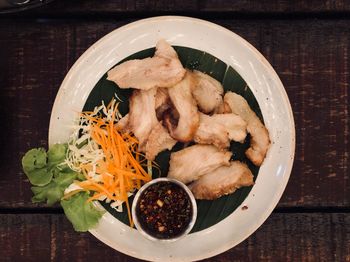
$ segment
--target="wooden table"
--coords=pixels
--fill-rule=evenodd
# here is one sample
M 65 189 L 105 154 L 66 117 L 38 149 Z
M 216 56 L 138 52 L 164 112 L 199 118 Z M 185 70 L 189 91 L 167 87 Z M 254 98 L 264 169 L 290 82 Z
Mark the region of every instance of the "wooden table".
M 1 125 L 0 148 L 0 261 L 138 261 L 106 246 L 88 233 L 75 233 L 59 207 L 48 207 L 42 204 L 32 204 L 30 185 L 21 169 L 20 159 L 29 148 L 47 145 L 48 124 L 53 102 L 61 82 L 71 66 L 87 48 L 105 34 L 121 26 L 144 17 L 175 14 L 199 17 L 221 25 L 242 36 L 255 46 L 271 63 L 283 82 L 291 102 L 295 118 L 297 139 L 295 163 L 287 188 L 279 204 L 267 221 L 249 238 L 231 250 L 210 259 L 210 261 L 227 261 L 242 260 L 259 261 L 350 261 L 350 144 L 349 122 L 350 82 L 350 1 L 267 1 L 205 0 L 190 1 L 94 0 L 78 1 L 53 1 L 44 7 L 20 13 L 0 15 L 0 121 Z

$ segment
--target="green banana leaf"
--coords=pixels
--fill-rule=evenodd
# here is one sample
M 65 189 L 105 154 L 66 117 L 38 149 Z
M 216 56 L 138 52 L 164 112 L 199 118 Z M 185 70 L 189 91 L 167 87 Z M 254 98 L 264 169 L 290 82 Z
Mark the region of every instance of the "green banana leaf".
M 212 55 L 202 51 L 186 47 L 174 46 L 184 67 L 195 70 L 198 70 L 208 74 L 222 83 L 225 91 L 233 91 L 243 96 L 258 116 L 263 120 L 259 106 L 253 94 L 241 76 L 231 67 Z M 196 232 L 207 228 L 216 224 L 231 214 L 242 203 L 249 193 L 252 187 L 244 187 L 231 194 L 212 201 L 201 200 L 197 201 L 198 209 L 198 214 L 196 222 L 192 232 Z M 116 84 L 107 80 L 107 72 L 98 82 L 91 92 L 85 104 L 83 111 L 91 110 L 96 106 L 100 105 L 103 100 L 107 105 L 116 94 L 122 101 L 119 107 L 121 113 L 124 115 L 129 111 L 128 99 L 131 94 L 132 90 L 118 88 Z M 233 153 L 232 160 L 239 160 L 246 163 L 252 171 L 255 180 L 259 172 L 259 168 L 254 166 L 245 156 L 244 152 L 249 146 L 249 135 L 243 144 L 232 142 L 230 148 Z M 159 164 L 161 173 L 155 169 L 153 171 L 153 178 L 161 176 L 166 176 L 169 168 L 169 161 L 171 152 L 179 150 L 184 147 L 181 143 L 177 143 L 171 151 L 166 151 L 159 154 L 155 161 Z M 129 222 L 125 203 L 123 206 L 123 212 L 118 212 L 110 207 L 108 203 L 101 202 L 108 212 L 128 226 Z M 155 49 L 151 48 L 136 53 L 126 58 L 120 62 L 133 59 L 140 59 L 153 56 Z M 134 198 L 130 196 L 129 200 L 130 206 Z

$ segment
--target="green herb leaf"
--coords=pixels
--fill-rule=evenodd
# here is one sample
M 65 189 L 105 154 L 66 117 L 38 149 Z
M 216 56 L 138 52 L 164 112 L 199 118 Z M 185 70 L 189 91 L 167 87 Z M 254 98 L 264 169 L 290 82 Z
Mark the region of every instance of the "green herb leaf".
M 104 212 L 100 211 L 95 208 L 91 202 L 87 202 L 89 195 L 87 192 L 79 192 L 67 200 L 61 200 L 61 204 L 68 219 L 73 225 L 74 229 L 79 232 L 83 232 L 87 231 L 97 225 L 98 221 L 102 216 Z
M 38 187 L 33 187 L 31 188 L 34 195 L 31 201 L 35 203 L 40 202 L 44 202 L 46 201 L 48 205 L 52 205 L 57 202 L 63 197 L 64 191 L 74 180 L 77 176 L 77 173 L 76 173 L 72 171 L 71 172 L 65 173 L 59 172 L 53 180 L 48 184 L 44 186 Z
M 68 146 L 67 144 L 56 144 L 52 146 L 51 147 L 47 152 L 48 160 L 48 165 L 51 167 L 56 166 L 61 163 L 64 162 Z
M 49 149 L 47 154 L 44 148 L 38 148 L 29 150 L 22 159 L 22 165 L 24 172 L 27 176 L 31 183 L 36 186 L 44 186 L 48 184 L 52 179 L 52 178 L 57 176 L 61 172 L 70 172 L 71 170 L 67 165 L 63 165 L 68 148 L 68 144 L 55 144 Z
M 39 148 L 35 149 L 32 149 L 28 151 L 22 159 L 22 165 L 24 172 L 27 176 L 32 185 L 41 186 L 47 185 L 51 180 L 53 175 L 52 173 L 47 173 L 47 156 L 46 152 L 44 148 Z

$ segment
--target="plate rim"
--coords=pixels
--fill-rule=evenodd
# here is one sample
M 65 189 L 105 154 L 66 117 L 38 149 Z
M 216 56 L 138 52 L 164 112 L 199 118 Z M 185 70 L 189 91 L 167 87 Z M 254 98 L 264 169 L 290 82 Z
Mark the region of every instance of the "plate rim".
M 266 58 L 252 45 L 246 40 L 232 31 L 220 25 L 204 20 L 196 18 L 184 16 L 157 16 L 135 21 L 122 26 L 110 32 L 101 38 L 92 45 L 80 56 L 67 73 L 57 93 L 51 112 L 49 130 L 49 145 L 51 145 L 51 138 L 50 133 L 53 123 L 53 119 L 57 109 L 57 102 L 64 91 L 62 88 L 75 72 L 77 67 L 84 62 L 86 57 L 102 42 L 111 36 L 121 31 L 128 30 L 141 23 L 154 22 L 160 22 L 166 20 L 185 20 L 194 22 L 208 26 L 225 34 L 229 37 L 239 41 L 254 53 L 254 54 L 266 68 L 275 78 L 276 83 L 281 94 L 281 98 L 286 106 L 292 129 L 290 130 L 291 140 L 289 141 L 290 151 L 290 158 L 286 165 L 285 178 L 275 193 L 270 205 L 266 207 L 266 208 L 254 225 L 250 226 L 240 238 L 238 241 L 236 240 L 229 241 L 224 245 L 214 250 L 207 251 L 203 254 L 197 254 L 197 256 L 190 257 L 189 260 L 194 261 L 211 257 L 229 250 L 243 241 L 255 232 L 266 220 L 269 217 L 281 198 L 290 177 L 294 161 L 296 141 L 295 132 L 295 124 L 291 105 L 286 91 L 283 84 L 278 75 Z M 88 231 L 98 239 L 112 248 L 130 256 L 142 259 L 153 260 L 149 257 L 138 253 L 137 256 L 129 250 L 120 247 L 117 242 L 112 242 L 102 235 L 95 229 L 92 229 Z M 177 261 L 175 257 L 171 260 Z M 108 216 L 112 216 L 109 212 Z

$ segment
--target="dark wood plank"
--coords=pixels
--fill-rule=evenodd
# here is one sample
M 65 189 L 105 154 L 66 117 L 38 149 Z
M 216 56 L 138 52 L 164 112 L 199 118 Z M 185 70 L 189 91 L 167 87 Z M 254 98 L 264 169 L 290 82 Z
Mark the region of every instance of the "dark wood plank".
M 324 1 L 312 0 L 282 1 L 258 1 L 246 0 L 242 1 L 226 0 L 207 0 L 203 1 L 197 1 L 200 6 L 200 10 L 205 11 L 230 11 L 252 13 L 283 13 L 308 12 L 312 13 L 321 12 L 330 12 L 349 11 L 350 7 L 349 2 L 345 1 L 340 1 L 328 0 Z
M 302 13 L 319 13 L 346 12 L 350 11 L 350 5 L 349 1 L 341 0 L 336 1 L 332 0 L 321 1 L 315 0 L 281 1 L 277 1 L 271 0 L 267 1 L 249 0 L 238 1 L 232 0 L 205 0 L 177 1 L 165 0 L 161 1 L 153 0 L 111 0 L 102 2 L 98 0 L 77 0 L 73 1 L 67 0 L 55 1 L 41 8 L 29 11 L 21 15 L 31 14 L 42 15 L 76 15 L 87 14 L 91 15 L 102 14 L 135 14 L 144 15 L 144 12 L 149 13 L 159 13 L 161 14 L 177 12 L 203 15 L 203 12 L 219 13 L 226 12 L 231 12 L 243 14 L 248 14 L 281 13 L 285 14 Z
M 1 261 L 49 261 L 51 254 L 52 236 L 51 235 L 51 224 L 52 216 L 48 215 L 0 215 L 0 233 Z
M 249 238 L 234 248 L 207 261 L 286 261 L 349 261 L 350 247 L 350 214 L 339 213 L 329 214 L 318 214 L 274 214 Z M 88 233 L 76 233 L 63 215 L 18 215 L 10 215 L 2 214 L 0 218 L 0 244 L 4 261 L 85 261 L 88 257 L 90 261 L 139 261 L 111 249 Z
M 349 52 L 350 20 L 300 20 L 296 21 L 282 20 L 213 20 L 244 37 L 266 56 L 282 79 L 289 96 L 294 112 L 297 134 L 297 147 L 295 163 L 289 184 L 280 204 L 284 207 L 295 206 L 307 207 L 330 206 L 349 207 L 350 200 L 347 194 L 350 190 L 349 173 L 349 65 L 348 56 Z M 0 208 L 27 207 L 38 207 L 30 203 L 30 185 L 21 172 L 20 160 L 27 149 L 36 146 L 46 146 L 50 111 L 56 94 L 60 84 L 73 62 L 94 42 L 107 33 L 129 21 L 97 21 L 93 22 L 26 20 L 11 21 L 1 20 L 0 25 L 1 36 L 0 41 L 0 110 L 7 113 L 0 114 L 0 120 L 2 124 L 0 139 L 0 168 L 1 172 L 0 189 Z

